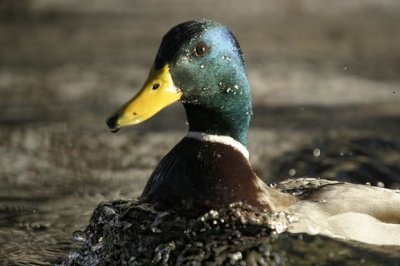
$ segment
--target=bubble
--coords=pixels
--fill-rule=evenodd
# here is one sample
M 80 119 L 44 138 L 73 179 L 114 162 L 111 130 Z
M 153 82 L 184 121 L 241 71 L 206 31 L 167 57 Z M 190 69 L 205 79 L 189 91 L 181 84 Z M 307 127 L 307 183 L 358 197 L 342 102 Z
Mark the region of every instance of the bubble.
M 344 71 L 348 70 L 348 66 L 347 65 L 343 65 L 342 68 Z
M 204 69 L 205 67 L 205 65 L 204 64 L 200 64 L 200 69 Z
M 231 264 L 233 264 L 237 261 L 242 259 L 243 257 L 241 252 L 239 250 L 238 252 L 229 254 L 228 256 L 231 260 Z
M 86 241 L 86 237 L 83 231 L 79 230 L 77 230 L 73 232 L 73 239 L 76 241 L 80 242 L 84 242 Z
M 313 156 L 315 157 L 319 157 L 321 152 L 320 149 L 317 148 L 313 150 Z
M 376 185 L 379 187 L 384 188 L 385 186 L 385 184 L 383 182 L 379 181 L 378 181 Z
M 292 170 L 291 168 L 288 172 L 289 176 L 293 177 L 294 175 L 295 177 L 296 171 L 296 170 L 292 168 Z

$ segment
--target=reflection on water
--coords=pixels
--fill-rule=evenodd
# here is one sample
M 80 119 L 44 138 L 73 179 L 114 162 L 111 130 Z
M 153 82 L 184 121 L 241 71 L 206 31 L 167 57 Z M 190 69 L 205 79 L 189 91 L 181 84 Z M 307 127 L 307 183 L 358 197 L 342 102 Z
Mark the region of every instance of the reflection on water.
M 250 142 L 251 161 L 258 173 L 268 181 L 277 181 L 291 174 L 295 177 L 303 174 L 377 184 L 381 182 L 387 187 L 398 188 L 399 181 L 400 85 L 398 60 L 400 36 L 398 24 L 400 2 L 392 0 L 379 1 L 348 1 L 344 4 L 329 3 L 328 8 L 316 1 L 283 1 L 275 3 L 259 0 L 255 8 L 243 8 L 243 3 L 228 3 L 224 0 L 217 3 L 194 2 L 189 7 L 178 0 L 156 5 L 152 1 L 122 1 L 117 5 L 111 1 L 96 1 L 96 5 L 73 0 L 64 3 L 51 1 L 19 1 L 20 7 L 13 6 L 11 0 L 0 0 L 0 121 L 0 265 L 47 265 L 81 246 L 73 237 L 73 231 L 85 229 L 93 211 L 100 202 L 138 196 L 156 163 L 184 134 L 186 127 L 182 108 L 174 105 L 146 124 L 111 135 L 104 125 L 104 119 L 122 102 L 131 97 L 144 80 L 163 34 L 172 26 L 187 19 L 205 17 L 216 19 L 229 26 L 239 38 L 246 60 L 255 103 Z M 236 261 L 251 255 L 253 249 L 271 252 L 264 260 L 275 259 L 294 265 L 322 262 L 334 264 L 344 258 L 355 265 L 360 262 L 381 264 L 382 256 L 373 257 L 374 247 L 359 248 L 321 237 L 283 235 L 272 241 L 267 234 L 260 238 L 234 238 L 246 252 L 226 253 L 227 259 Z M 171 248 L 167 245 L 158 249 L 161 262 Z M 397 256 L 398 251 L 387 249 L 388 255 Z M 320 149 L 319 157 L 312 155 L 314 149 Z M 196 248 L 183 245 L 190 253 Z M 312 254 L 306 257 L 295 254 Z M 209 252 L 219 252 L 218 247 Z

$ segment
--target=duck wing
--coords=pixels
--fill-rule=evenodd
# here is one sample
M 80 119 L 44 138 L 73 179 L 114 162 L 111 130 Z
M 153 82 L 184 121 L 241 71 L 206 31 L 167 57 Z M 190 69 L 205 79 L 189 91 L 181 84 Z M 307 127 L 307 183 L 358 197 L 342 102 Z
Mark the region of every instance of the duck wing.
M 289 208 L 289 212 L 298 219 L 290 225 L 289 231 L 295 233 L 321 234 L 333 237 L 354 240 L 366 243 L 380 245 L 400 245 L 400 191 L 371 186 L 337 182 L 331 181 L 323 182 L 319 180 L 321 186 L 308 186 L 305 191 L 298 196 L 299 200 Z

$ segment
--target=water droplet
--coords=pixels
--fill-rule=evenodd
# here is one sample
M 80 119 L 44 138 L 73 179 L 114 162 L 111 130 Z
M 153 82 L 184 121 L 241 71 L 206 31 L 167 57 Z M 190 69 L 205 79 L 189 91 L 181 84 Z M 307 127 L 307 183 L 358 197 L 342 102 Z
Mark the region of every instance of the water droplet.
M 344 157 L 342 156 L 344 156 L 344 152 L 340 152 L 340 156 Z
M 200 69 L 204 69 L 205 67 L 205 65 L 204 64 L 200 64 Z
M 230 61 L 232 59 L 230 57 L 225 54 L 222 56 L 223 61 L 224 60 L 226 60 Z
M 345 71 L 349 68 L 348 67 L 347 65 L 343 65 L 342 69 Z
M 292 168 L 292 170 L 291 168 L 288 172 L 289 176 L 293 177 L 294 175 L 295 177 L 296 171 L 296 170 Z
M 370 182 L 366 182 L 365 185 L 370 186 L 371 186 L 371 183 Z
M 161 230 L 155 226 L 150 226 L 150 229 L 152 233 L 162 233 L 162 230 Z
M 317 148 L 313 150 L 313 156 L 315 157 L 319 157 L 321 152 L 320 153 L 320 149 Z
M 108 217 L 112 216 L 116 214 L 116 211 L 111 207 L 113 206 L 110 206 L 106 205 L 102 207 L 102 211 L 105 216 Z
M 230 258 L 231 262 L 231 264 L 236 264 L 237 261 L 242 259 L 243 257 L 241 252 L 239 250 L 238 252 L 229 254 L 228 257 Z
M 208 90 L 208 87 L 204 87 L 203 86 L 202 91 L 204 91 Z
M 239 87 L 236 83 L 233 87 L 235 88 L 233 89 L 239 89 Z
M 211 210 L 210 209 L 209 214 L 212 219 L 217 219 L 219 216 L 219 212 L 216 210 Z
M 223 86 L 223 81 L 221 81 L 217 84 L 220 86 Z
M 226 89 L 226 93 L 229 93 L 232 89 L 229 87 Z
M 185 120 L 185 125 L 189 125 L 189 124 L 188 120 Z
M 77 230 L 73 232 L 73 239 L 76 241 L 81 242 L 85 242 L 86 240 L 86 236 L 84 232 L 80 230 Z
M 385 186 L 385 184 L 383 182 L 379 181 L 378 181 L 376 185 L 379 187 L 384 188 Z

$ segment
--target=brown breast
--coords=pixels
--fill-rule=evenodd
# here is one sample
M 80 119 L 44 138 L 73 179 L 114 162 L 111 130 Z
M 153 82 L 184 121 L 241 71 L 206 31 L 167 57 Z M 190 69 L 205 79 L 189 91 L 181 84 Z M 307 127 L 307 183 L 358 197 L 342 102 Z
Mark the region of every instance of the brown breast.
M 184 138 L 181 142 L 176 145 L 161 161 L 149 179 L 143 192 L 141 199 L 148 202 L 156 202 L 165 207 L 176 209 L 207 209 L 224 207 L 231 203 L 240 201 L 246 203 L 269 210 L 275 208 L 275 199 L 270 199 L 270 196 L 282 196 L 279 192 L 273 191 L 273 195 L 269 195 L 269 188 L 257 177 L 247 159 L 238 151 L 234 148 L 225 144 L 205 141 L 189 138 Z

